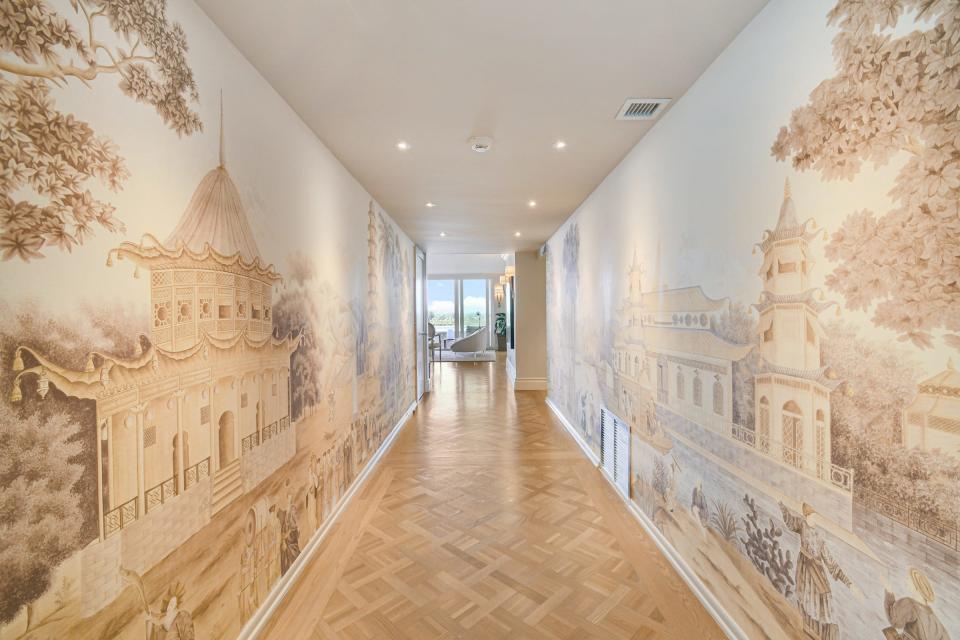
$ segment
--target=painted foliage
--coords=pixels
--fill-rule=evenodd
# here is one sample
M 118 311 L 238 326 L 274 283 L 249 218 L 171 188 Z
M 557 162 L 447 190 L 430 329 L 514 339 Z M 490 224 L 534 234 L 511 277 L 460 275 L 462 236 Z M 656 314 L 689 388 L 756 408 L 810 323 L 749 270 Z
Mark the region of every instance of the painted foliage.
M 569 316 L 549 322 L 550 395 L 593 448 L 599 448 L 598 410 L 605 406 L 631 425 L 631 497 L 750 638 L 960 638 L 960 375 L 957 371 L 960 263 L 956 233 L 960 226 L 960 6 L 955 2 L 772 2 L 549 242 L 548 285 L 554 308 L 570 309 Z M 705 129 L 706 114 L 737 83 L 743 99 L 722 130 Z M 566 260 L 571 235 L 577 235 L 579 261 Z M 596 289 L 570 284 L 597 281 Z M 801 42 L 811 54 L 795 55 Z
M 0 540 L 0 638 L 213 638 L 234 637 L 286 575 L 413 401 L 412 244 L 191 2 L 0 1 L 0 125 L 3 295 L 0 304 Z M 333 206 L 310 191 L 318 186 L 333 196 Z M 298 181 L 300 164 L 310 169 L 310 184 Z M 120 239 L 94 234 L 97 226 L 120 235 Z M 267 113 L 271 127 L 251 124 Z

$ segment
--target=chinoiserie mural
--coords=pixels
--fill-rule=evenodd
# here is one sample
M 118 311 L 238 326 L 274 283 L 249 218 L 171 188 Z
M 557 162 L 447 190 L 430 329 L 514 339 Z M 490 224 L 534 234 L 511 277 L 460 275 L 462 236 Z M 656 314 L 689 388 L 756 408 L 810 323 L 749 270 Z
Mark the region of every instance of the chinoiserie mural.
M 833 74 L 806 87 L 806 104 L 789 103 L 777 85 L 796 81 L 766 66 L 744 92 L 769 108 L 776 104 L 785 127 L 765 130 L 766 146 L 745 146 L 738 166 L 720 169 L 728 183 L 719 186 L 708 175 L 684 174 L 678 180 L 701 189 L 718 188 L 715 211 L 690 212 L 685 226 L 666 217 L 678 196 L 663 186 L 629 184 L 652 166 L 643 145 L 666 146 L 705 112 L 716 91 L 708 73 L 637 149 L 584 206 L 548 243 L 548 292 L 559 313 L 548 326 L 550 396 L 591 447 L 600 449 L 599 411 L 607 408 L 631 425 L 631 499 L 644 512 L 750 638 L 948 639 L 960 636 L 960 240 L 960 4 L 954 2 L 840 2 L 772 3 L 717 62 L 718 69 L 753 68 L 750 52 L 769 43 L 771 24 L 789 30 L 803 15 L 817 42 L 832 41 L 832 57 L 816 69 Z M 763 118 L 754 108 L 727 125 L 746 141 Z M 727 228 L 707 233 L 696 226 L 703 216 L 728 216 Z M 709 134 L 699 131 L 678 144 L 692 154 Z M 858 207 L 868 196 L 886 210 Z M 585 303 L 583 281 L 597 283 Z M 770 176 L 772 185 L 757 185 L 758 176 Z M 647 195 L 659 204 L 636 205 Z
M 343 207 L 319 214 L 337 231 L 333 243 L 358 249 L 332 260 L 312 243 L 309 231 L 317 212 L 272 202 L 257 176 L 268 169 L 242 135 L 258 125 L 231 115 L 231 92 L 212 82 L 228 62 L 245 84 L 245 97 L 273 108 L 271 137 L 283 128 L 312 155 L 327 153 L 252 70 L 192 3 L 147 2 L 11 0 L 0 4 L 0 150 L 2 154 L 2 251 L 0 453 L 0 638 L 233 638 L 293 566 L 413 401 L 412 244 L 343 169 L 321 164 L 311 178 L 342 196 Z M 160 117 L 142 137 L 101 113 L 147 105 Z M 193 54 L 196 43 L 228 52 L 213 61 Z M 284 174 L 282 197 L 306 188 Z M 97 238 L 96 226 L 117 233 L 122 239 Z M 194 154 L 217 158 L 201 171 Z M 73 111 L 95 114 L 96 128 Z M 69 289 L 61 285 L 74 272 L 80 276 Z M 235 182 L 234 165 L 251 183 Z

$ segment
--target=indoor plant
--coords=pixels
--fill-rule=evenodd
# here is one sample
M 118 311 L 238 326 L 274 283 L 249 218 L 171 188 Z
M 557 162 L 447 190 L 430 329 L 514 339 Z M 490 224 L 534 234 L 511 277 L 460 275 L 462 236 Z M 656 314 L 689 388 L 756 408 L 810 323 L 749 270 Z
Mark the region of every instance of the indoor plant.
M 495 327 L 495 333 L 497 337 L 497 351 L 506 351 L 506 316 L 505 312 L 496 312 Z

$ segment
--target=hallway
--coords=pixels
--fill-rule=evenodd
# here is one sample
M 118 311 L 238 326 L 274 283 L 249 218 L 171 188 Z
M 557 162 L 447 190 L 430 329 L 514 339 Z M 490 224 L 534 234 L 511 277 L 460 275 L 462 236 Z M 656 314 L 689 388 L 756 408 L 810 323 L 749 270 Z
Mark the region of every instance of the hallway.
M 270 623 L 265 638 L 385 638 L 408 639 L 722 638 L 719 628 L 548 409 L 543 392 L 512 392 L 502 362 L 434 364 L 434 388 L 355 498 L 349 504 Z

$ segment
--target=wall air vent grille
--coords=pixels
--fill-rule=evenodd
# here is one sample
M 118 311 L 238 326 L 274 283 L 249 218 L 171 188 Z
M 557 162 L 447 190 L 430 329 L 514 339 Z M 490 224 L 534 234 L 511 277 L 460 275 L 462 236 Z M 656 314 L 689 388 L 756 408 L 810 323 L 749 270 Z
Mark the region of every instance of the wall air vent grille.
M 616 117 L 617 120 L 652 120 L 659 116 L 663 110 L 670 101 L 670 99 L 653 99 L 631 98 L 626 101 L 619 111 Z
M 627 498 L 630 494 L 629 482 L 630 462 L 630 426 L 604 406 L 601 411 L 601 464 L 605 473 Z

